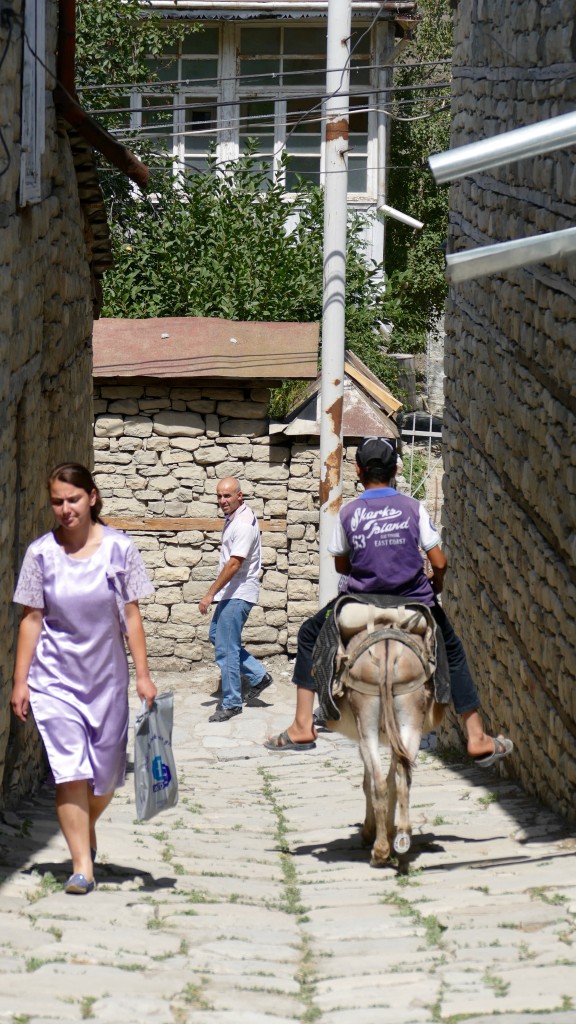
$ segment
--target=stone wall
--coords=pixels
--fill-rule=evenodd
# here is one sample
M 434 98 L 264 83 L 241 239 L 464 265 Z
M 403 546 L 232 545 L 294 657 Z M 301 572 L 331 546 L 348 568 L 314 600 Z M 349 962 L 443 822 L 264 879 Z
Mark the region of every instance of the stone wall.
M 476 671 L 487 721 L 492 729 L 505 728 L 514 739 L 518 750 L 510 764 L 525 787 L 576 821 L 576 621 L 575 522 L 576 456 L 575 437 L 576 261 L 573 256 L 471 281 L 451 289 L 446 322 L 445 495 L 444 513 L 445 545 L 452 569 L 446 585 L 445 605 L 464 639 Z M 459 0 L 454 15 L 453 147 L 571 111 L 576 105 L 575 51 L 576 27 L 573 0 L 506 0 L 497 6 L 480 0 Z M 571 227 L 576 213 L 576 149 L 572 147 L 470 176 L 451 188 L 449 251 Z
M 208 640 L 209 617 L 201 616 L 196 605 L 216 576 L 222 521 L 217 518 L 216 487 L 219 478 L 228 475 L 239 477 L 246 500 L 261 521 L 263 574 L 259 605 L 253 609 L 243 635 L 251 651 L 259 658 L 281 653 L 295 654 L 297 631 L 304 618 L 318 610 L 319 447 L 316 439 L 295 440 L 268 434 L 268 390 L 261 388 L 205 385 L 183 386 L 182 382 L 126 383 L 98 381 L 95 388 L 95 477 L 104 501 L 104 518 L 124 528 L 127 519 L 156 519 L 154 529 L 128 529 L 142 553 L 156 587 L 156 595 L 142 606 L 152 668 L 187 671 L 191 663 L 214 656 Z M 350 439 L 344 461 L 344 499 L 352 498 L 355 488 L 354 462 L 357 439 Z M 168 529 L 173 518 L 210 521 L 193 528 L 181 522 L 178 529 Z
M 15 579 L 26 545 L 52 524 L 44 494 L 48 466 L 72 457 L 91 464 L 91 285 L 84 244 L 84 226 L 78 203 L 76 180 L 67 135 L 58 129 L 51 94 L 47 92 L 46 145 L 42 163 L 42 202 L 21 209 L 18 204 L 22 37 L 15 25 L 0 73 L 0 127 L 10 155 L 7 167 L 3 153 L 0 183 L 0 505 L 2 512 L 0 524 L 0 630 L 3 640 L 0 650 L 0 767 L 1 801 L 8 804 L 33 787 L 43 772 L 43 753 L 34 725 L 11 721 L 9 705 L 19 610 L 11 603 Z M 55 62 L 57 2 L 46 3 L 48 64 Z M 0 28 L 0 49 L 6 44 L 6 26 Z M 21 16 L 22 3 L 15 0 L 11 7 Z

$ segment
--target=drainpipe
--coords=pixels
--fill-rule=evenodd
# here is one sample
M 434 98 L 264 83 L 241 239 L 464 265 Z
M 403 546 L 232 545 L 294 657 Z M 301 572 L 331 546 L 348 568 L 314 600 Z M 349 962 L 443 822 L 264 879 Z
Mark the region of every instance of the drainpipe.
M 346 259 L 349 111 L 351 0 L 328 0 L 326 104 L 326 141 L 324 241 L 320 453 L 319 603 L 321 607 L 336 595 L 338 578 L 328 547 L 342 499 L 342 464 L 344 383 Z
M 113 165 L 119 169 L 142 189 L 146 188 L 150 175 L 149 169 L 129 150 L 121 144 L 94 119 L 87 114 L 78 103 L 75 88 L 76 9 L 75 0 L 60 0 L 59 7 L 57 73 L 58 83 L 54 91 L 54 98 L 57 110 L 70 126 L 74 128 Z

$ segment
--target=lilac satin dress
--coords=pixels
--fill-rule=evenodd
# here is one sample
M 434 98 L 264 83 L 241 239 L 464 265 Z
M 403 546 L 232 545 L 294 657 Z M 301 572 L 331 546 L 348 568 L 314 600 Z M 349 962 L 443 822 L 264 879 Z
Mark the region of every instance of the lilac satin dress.
M 94 795 L 105 795 L 123 784 L 125 776 L 128 723 L 128 693 L 129 673 L 124 634 L 126 630 L 124 604 L 151 595 L 154 591 L 139 553 L 130 537 L 104 526 L 102 544 L 89 559 L 75 559 L 67 555 L 52 533 L 45 534 L 29 546 L 25 556 L 14 596 L 15 602 L 44 611 L 42 630 L 28 676 L 31 705 L 56 783 L 81 780 L 92 781 Z

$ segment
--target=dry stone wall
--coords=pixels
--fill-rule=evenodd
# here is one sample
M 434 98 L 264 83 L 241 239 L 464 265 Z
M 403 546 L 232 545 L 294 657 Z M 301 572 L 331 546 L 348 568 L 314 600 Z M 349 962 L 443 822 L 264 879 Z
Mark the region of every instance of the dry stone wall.
M 196 606 L 217 574 L 222 520 L 217 521 L 216 481 L 227 475 L 239 477 L 246 501 L 262 522 L 262 584 L 259 603 L 253 610 L 242 634 L 250 651 L 260 658 L 280 653 L 295 654 L 298 629 L 304 618 L 318 610 L 319 449 L 317 440 L 297 441 L 268 433 L 267 411 L 269 392 L 264 389 L 170 383 L 126 383 L 97 381 L 94 400 L 95 414 L 94 441 L 95 477 L 104 501 L 104 515 L 112 524 L 119 519 L 159 519 L 184 518 L 213 520 L 209 528 L 129 530 L 144 557 L 157 591 L 142 607 L 152 667 L 185 671 L 201 659 L 214 657 L 207 635 L 211 616 L 202 616 Z M 355 441 L 344 453 L 344 499 L 352 497 L 355 491 Z
M 0 650 L 0 802 L 9 804 L 31 789 L 44 773 L 42 746 L 32 722 L 25 726 L 10 717 L 9 703 L 19 611 L 11 604 L 16 574 L 27 544 L 51 525 L 45 494 L 46 469 L 60 460 L 73 458 L 92 464 L 91 287 L 74 168 L 67 136 L 58 127 L 50 95 L 47 91 L 46 142 L 42 163 L 42 200 L 24 208 L 18 206 L 22 38 L 15 29 L 0 72 L 0 126 L 11 157 L 0 178 L 0 505 L 0 630 L 3 640 Z M 46 54 L 55 54 L 57 2 L 46 2 Z M 5 47 L 6 25 L 0 32 L 0 48 Z M 22 2 L 11 4 L 17 15 L 22 15 Z
M 576 401 L 575 358 L 576 262 L 573 256 L 471 281 L 451 289 L 446 320 L 445 495 L 444 511 L 445 545 L 453 572 L 447 580 L 445 605 L 463 637 L 476 672 L 486 717 L 491 729 L 506 728 L 518 745 L 512 766 L 525 787 L 575 821 L 576 747 L 576 544 L 575 520 L 576 450 L 574 445 Z M 506 0 L 497 6 L 480 0 L 459 0 L 454 17 L 455 35 L 452 142 L 454 146 L 572 111 L 576 101 L 574 70 L 576 27 L 572 0 Z M 450 251 L 574 226 L 576 207 L 576 151 L 573 147 L 470 176 L 451 187 Z

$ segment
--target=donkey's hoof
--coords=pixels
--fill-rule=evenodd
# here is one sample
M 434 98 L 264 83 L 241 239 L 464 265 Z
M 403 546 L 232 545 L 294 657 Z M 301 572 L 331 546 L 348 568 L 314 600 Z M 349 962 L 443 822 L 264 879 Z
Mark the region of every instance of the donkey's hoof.
M 407 854 L 410 848 L 411 842 L 411 837 L 409 833 L 405 832 L 398 832 L 394 838 L 393 844 L 394 852 L 400 856 Z
M 370 866 L 378 868 L 389 867 L 390 865 L 390 848 L 387 846 L 383 847 L 375 844 L 372 849 L 371 854 Z

